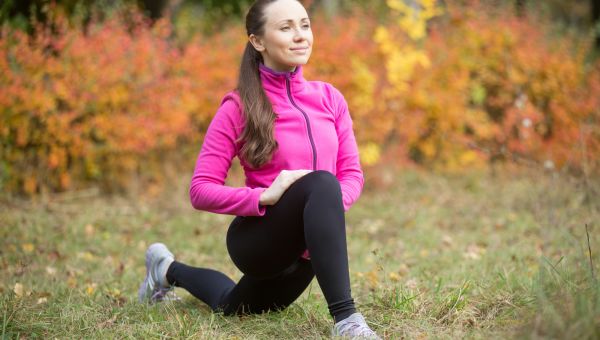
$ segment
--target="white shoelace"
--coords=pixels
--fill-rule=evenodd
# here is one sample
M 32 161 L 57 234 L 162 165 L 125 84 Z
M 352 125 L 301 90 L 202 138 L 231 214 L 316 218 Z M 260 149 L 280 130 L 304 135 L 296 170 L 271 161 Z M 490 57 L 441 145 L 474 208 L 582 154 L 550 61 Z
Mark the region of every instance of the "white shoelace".
M 173 287 L 160 287 L 162 288 L 155 289 L 155 290 L 152 295 L 151 300 L 151 301 L 155 302 L 168 301 L 179 301 L 182 299 L 178 296 L 177 296 L 175 292 Z
M 363 337 L 375 339 L 381 339 L 374 331 L 370 329 L 366 322 L 360 313 L 356 313 L 359 315 L 353 315 L 337 324 L 337 327 L 334 327 L 337 332 L 337 335 L 353 337 Z

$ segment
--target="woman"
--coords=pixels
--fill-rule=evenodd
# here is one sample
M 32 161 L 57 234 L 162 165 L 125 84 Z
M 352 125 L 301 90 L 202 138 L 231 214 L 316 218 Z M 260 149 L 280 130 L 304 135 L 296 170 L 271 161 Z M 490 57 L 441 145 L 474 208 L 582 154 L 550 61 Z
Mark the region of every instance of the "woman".
M 313 37 L 306 9 L 297 0 L 259 0 L 254 3 L 246 17 L 246 27 L 249 40 L 243 56 L 237 89 L 227 94 L 208 128 L 196 165 L 190 188 L 191 201 L 195 208 L 216 213 L 236 215 L 228 229 L 227 246 L 231 258 L 244 275 L 237 284 L 220 272 L 204 268 L 194 268 L 174 260 L 173 254 L 161 243 L 151 244 L 146 254 L 147 275 L 139 290 L 139 300 L 153 302 L 165 300 L 174 286 L 182 287 L 217 311 L 221 311 L 226 315 L 284 309 L 298 298 L 316 275 L 334 321 L 332 335 L 378 338 L 355 308 L 350 287 L 344 214 L 360 195 L 363 185 L 363 176 L 350 116 L 346 102 L 340 92 L 328 83 L 307 81 L 302 77 L 302 66 L 307 63 L 312 51 Z M 246 176 L 246 187 L 234 188 L 223 185 L 234 156 L 239 157 Z

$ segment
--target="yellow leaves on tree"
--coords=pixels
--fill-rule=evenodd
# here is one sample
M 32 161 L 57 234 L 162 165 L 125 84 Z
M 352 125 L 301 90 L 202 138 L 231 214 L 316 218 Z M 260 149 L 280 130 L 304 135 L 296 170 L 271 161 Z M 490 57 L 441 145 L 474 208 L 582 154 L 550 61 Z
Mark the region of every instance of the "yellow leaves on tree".
M 597 160 L 600 154 L 598 120 L 600 90 L 594 79 L 598 78 L 598 68 L 586 65 L 585 58 L 591 47 L 591 43 L 583 40 L 576 42 L 568 37 L 549 37 L 549 24 L 530 18 L 520 18 L 506 10 L 494 17 L 484 5 L 475 3 L 467 6 L 448 1 L 445 15 L 450 19 L 427 27 L 429 20 L 442 13 L 435 5 L 436 1 L 410 1 L 392 0 L 387 2 L 396 20 L 395 25 L 379 27 L 373 36 L 384 56 L 389 86 L 384 95 L 393 115 L 398 117 L 394 128 L 397 142 L 407 144 L 405 156 L 431 167 L 455 170 L 484 166 L 490 160 L 512 159 L 516 156 L 559 165 L 582 166 L 584 153 L 589 161 Z
M 533 18 L 519 18 L 508 12 L 493 17 L 486 8 L 447 1 L 443 11 L 435 0 L 389 0 L 389 25 L 380 24 L 374 15 L 364 14 L 327 18 L 316 15 L 313 29 L 317 42 L 305 78 L 330 82 L 344 94 L 352 116 L 363 165 L 389 167 L 378 163 L 404 164 L 409 160 L 429 167 L 459 170 L 480 166 L 516 155 L 544 163 L 579 167 L 600 159 L 600 62 L 588 65 L 585 58 L 592 45 L 589 41 L 549 35 L 550 26 Z M 31 194 L 82 187 L 94 182 L 112 190 L 130 187 L 132 177 L 145 176 L 158 187 L 164 177 L 165 158 L 186 149 L 192 163 L 202 137 L 224 94 L 235 87 L 237 72 L 230 65 L 238 65 L 246 39 L 242 25 L 232 25 L 217 35 L 192 37 L 186 45 L 176 47 L 169 38 L 173 29 L 165 19 L 150 27 L 139 13 L 131 13 L 126 19 L 117 15 L 102 22 L 92 22 L 87 32 L 68 25 L 66 19 L 55 13 L 52 31 L 39 26 L 35 36 L 4 26 L 0 36 L 0 189 Z M 431 20 L 444 15 L 444 20 Z

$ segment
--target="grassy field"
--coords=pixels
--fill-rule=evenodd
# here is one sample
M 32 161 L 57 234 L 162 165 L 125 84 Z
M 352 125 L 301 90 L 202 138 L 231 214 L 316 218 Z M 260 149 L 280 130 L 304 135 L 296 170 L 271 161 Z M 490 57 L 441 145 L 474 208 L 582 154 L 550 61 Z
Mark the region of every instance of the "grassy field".
M 368 187 L 347 216 L 348 242 L 353 293 L 359 309 L 378 333 L 388 339 L 411 338 L 556 338 L 591 339 L 600 337 L 600 287 L 596 281 L 600 260 L 600 209 L 599 184 L 554 173 L 530 172 L 507 175 L 467 174 L 445 176 L 406 170 L 398 174 L 388 189 L 376 191 Z M 143 199 L 139 196 L 103 197 L 91 191 L 63 194 L 33 201 L 22 201 L 5 197 L 0 200 L 0 306 L 3 338 L 126 338 L 285 339 L 328 338 L 332 323 L 327 312 L 326 304 L 316 280 L 295 303 L 283 312 L 241 317 L 227 317 L 211 313 L 208 307 L 180 289 L 176 290 L 184 301 L 150 306 L 137 304 L 137 288 L 144 275 L 144 251 L 151 242 L 162 241 L 173 250 L 178 260 L 194 265 L 218 269 L 237 279 L 241 274 L 230 261 L 225 246 L 225 232 L 232 217 L 194 211 L 188 203 L 187 178 L 163 196 Z

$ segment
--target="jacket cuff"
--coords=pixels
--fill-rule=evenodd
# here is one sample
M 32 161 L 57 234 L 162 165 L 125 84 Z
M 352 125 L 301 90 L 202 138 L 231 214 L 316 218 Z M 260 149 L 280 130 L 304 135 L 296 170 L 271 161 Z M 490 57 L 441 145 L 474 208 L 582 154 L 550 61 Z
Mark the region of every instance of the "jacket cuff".
M 253 215 L 256 216 L 263 216 L 266 212 L 266 206 L 261 205 L 260 202 L 260 195 L 268 188 L 256 188 L 252 189 L 252 201 L 254 212 L 253 210 Z

